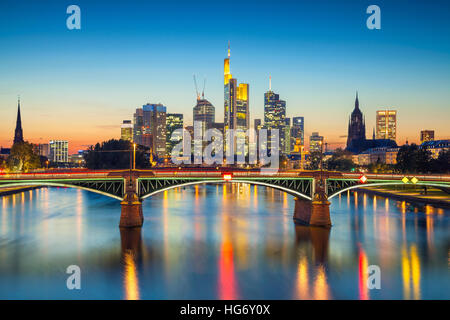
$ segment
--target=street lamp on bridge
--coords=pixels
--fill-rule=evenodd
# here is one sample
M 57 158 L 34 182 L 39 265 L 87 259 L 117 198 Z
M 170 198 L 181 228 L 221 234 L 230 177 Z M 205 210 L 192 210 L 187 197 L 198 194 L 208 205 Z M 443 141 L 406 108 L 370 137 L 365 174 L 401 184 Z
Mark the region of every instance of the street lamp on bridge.
M 135 169 L 135 165 L 136 163 L 135 159 L 136 153 L 136 143 L 134 143 L 133 146 L 133 170 Z

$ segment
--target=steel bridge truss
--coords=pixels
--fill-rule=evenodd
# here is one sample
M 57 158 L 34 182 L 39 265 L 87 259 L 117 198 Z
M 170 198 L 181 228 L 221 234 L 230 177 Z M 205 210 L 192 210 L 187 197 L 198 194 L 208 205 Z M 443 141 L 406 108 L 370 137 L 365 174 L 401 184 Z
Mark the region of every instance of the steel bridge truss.
M 147 197 L 160 191 L 179 186 L 185 185 L 205 183 L 220 183 L 227 182 L 219 178 L 138 178 L 138 195 L 141 197 Z M 283 189 L 287 192 L 292 191 L 292 194 L 300 193 L 308 197 L 310 197 L 312 193 L 312 186 L 313 180 L 308 178 L 237 178 L 230 181 L 230 182 L 243 183 L 262 185 L 279 189 Z
M 326 193 L 327 195 L 331 195 L 349 187 L 352 187 L 357 185 L 360 184 L 359 180 L 347 179 L 327 179 L 326 182 Z
M 94 179 L 90 180 L 80 179 L 50 179 L 48 180 L 6 180 L 0 181 L 0 187 L 5 186 L 32 186 L 34 185 L 41 186 L 72 187 L 90 190 L 105 194 L 114 196 L 116 198 L 123 198 L 124 194 L 124 179 Z

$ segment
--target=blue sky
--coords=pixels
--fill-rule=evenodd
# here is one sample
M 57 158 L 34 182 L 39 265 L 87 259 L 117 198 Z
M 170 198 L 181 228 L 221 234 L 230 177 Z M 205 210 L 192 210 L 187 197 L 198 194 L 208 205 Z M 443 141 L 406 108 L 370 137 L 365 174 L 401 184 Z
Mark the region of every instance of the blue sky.
M 223 60 L 226 56 L 227 42 L 231 41 L 231 72 L 239 81 L 250 83 L 250 110 L 252 119 L 263 117 L 263 94 L 268 88 L 268 76 L 272 75 L 272 89 L 287 101 L 287 116 L 305 116 L 307 137 L 313 131 L 319 131 L 331 145 L 345 142 L 348 117 L 353 107 L 355 91 L 359 91 L 361 107 L 365 115 L 370 137 L 377 109 L 394 108 L 398 110 L 398 142 L 418 141 L 420 129 L 435 129 L 437 138 L 449 138 L 450 102 L 450 1 L 264 1 L 26 1 L 2 0 L 0 5 L 0 116 L 5 121 L 0 130 L 0 145 L 10 145 L 14 126 L 17 95 L 21 94 L 25 138 L 34 142 L 57 138 L 69 139 L 73 150 L 101 139 L 117 137 L 122 119 L 130 119 L 135 108 L 147 102 L 160 102 L 168 107 L 168 112 L 184 112 L 187 124 L 192 121 L 192 108 L 196 102 L 192 74 L 196 74 L 201 84 L 206 76 L 206 97 L 216 106 L 216 121 L 223 120 Z M 66 7 L 72 3 L 81 7 L 81 30 L 67 30 L 66 25 Z M 366 7 L 376 3 L 381 9 L 381 30 L 369 30 L 366 26 Z

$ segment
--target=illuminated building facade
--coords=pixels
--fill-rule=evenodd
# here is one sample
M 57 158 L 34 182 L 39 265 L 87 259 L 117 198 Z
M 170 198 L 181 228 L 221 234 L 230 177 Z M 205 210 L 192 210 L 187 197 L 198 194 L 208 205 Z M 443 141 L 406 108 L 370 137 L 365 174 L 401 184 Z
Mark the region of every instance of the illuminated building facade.
M 420 145 L 420 148 L 423 148 L 427 150 L 431 153 L 431 157 L 434 159 L 438 158 L 441 152 L 450 150 L 450 140 L 448 139 L 446 140 L 437 140 L 429 141 L 425 142 Z
M 397 112 L 394 110 L 380 110 L 376 112 L 376 139 L 383 139 L 396 140 L 397 122 Z
M 147 104 L 142 107 L 143 111 L 143 117 L 144 133 L 151 134 L 153 140 L 151 145 L 152 153 L 162 160 L 166 155 L 166 114 L 167 108 L 161 104 Z
M 269 85 L 269 90 L 264 95 L 264 128 L 265 128 L 271 131 L 274 129 L 278 129 L 280 150 L 281 154 L 286 154 L 290 152 L 290 132 L 290 126 L 286 124 L 286 103 L 284 100 L 280 100 L 279 95 L 271 90 L 271 79 Z M 271 147 L 269 143 L 268 149 L 271 150 Z
M 183 139 L 183 134 L 175 132 L 176 130 L 183 129 L 183 114 L 177 113 L 167 113 L 166 120 L 166 145 L 167 155 L 170 156 L 173 148 L 176 145 Z
M 290 137 L 291 143 L 291 150 L 295 149 L 294 148 L 294 145 L 298 144 L 302 146 L 304 146 L 304 117 L 293 117 L 293 118 Z M 298 143 L 298 139 L 300 140 Z
M 320 136 L 318 132 L 313 132 L 311 136 L 310 137 L 310 144 L 309 151 L 312 152 L 319 152 L 323 151 L 322 146 L 323 146 L 324 138 L 323 136 Z
M 397 164 L 397 155 L 400 148 L 398 147 L 377 147 L 375 148 L 370 148 L 359 154 L 356 157 L 355 163 L 359 165 L 366 165 L 378 163 L 393 165 Z
M 137 144 L 145 146 L 151 149 L 151 152 L 159 158 L 164 158 L 166 155 L 166 107 L 161 104 L 146 104 L 141 108 L 137 108 L 134 114 L 133 137 L 133 141 Z
M 249 84 L 243 83 L 238 85 L 236 79 L 232 77 L 230 70 L 230 48 L 228 45 L 228 56 L 224 60 L 224 131 L 226 135 L 228 129 L 242 130 L 242 133 L 238 134 L 237 138 L 243 138 L 246 142 L 245 153 L 248 153 L 248 140 L 245 136 L 245 132 L 249 129 L 249 121 L 250 117 L 249 112 Z M 225 143 L 224 150 L 226 150 L 226 144 L 228 143 L 225 136 Z M 235 154 L 239 155 L 240 152 L 235 148 Z M 242 137 L 238 136 L 242 134 Z
M 197 102 L 193 109 L 193 119 L 194 123 L 201 122 L 202 126 L 202 136 L 205 136 L 205 131 L 213 127 L 215 120 L 215 107 L 207 100 L 203 98 L 201 99 L 197 99 Z
M 133 141 L 133 125 L 131 121 L 132 120 L 123 120 L 123 122 L 121 126 L 121 140 L 132 141 Z
M 283 149 L 282 148 L 282 153 L 289 155 L 291 151 L 291 119 L 289 118 L 285 118 L 285 123 L 281 137 L 281 143 L 280 143 Z
M 50 156 L 49 160 L 58 163 L 67 163 L 68 161 L 68 141 L 64 140 L 52 140 L 49 142 L 50 152 Z
M 422 130 L 420 134 L 420 139 L 421 143 L 429 141 L 433 141 L 435 136 L 435 134 L 434 130 Z
M 144 128 L 143 115 L 143 109 L 141 108 L 137 108 L 136 111 L 133 116 L 133 140 L 136 144 L 145 146 L 150 147 L 150 145 L 148 145 L 144 144 L 143 139 Z
M 264 123 L 265 127 L 270 128 L 280 128 L 285 125 L 286 111 L 286 102 L 279 99 L 279 95 L 270 90 L 264 94 Z

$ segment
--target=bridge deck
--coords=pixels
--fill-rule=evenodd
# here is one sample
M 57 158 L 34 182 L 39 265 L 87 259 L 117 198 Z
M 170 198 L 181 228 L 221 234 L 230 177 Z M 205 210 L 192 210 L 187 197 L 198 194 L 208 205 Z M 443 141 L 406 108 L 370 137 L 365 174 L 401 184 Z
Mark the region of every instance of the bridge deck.
M 184 177 L 207 178 L 209 177 L 220 178 L 225 174 L 231 174 L 233 178 L 296 178 L 311 179 L 320 177 L 320 171 L 278 171 L 273 173 L 249 171 L 245 171 L 219 170 L 215 171 L 179 170 L 133 170 L 132 175 L 137 178 L 168 178 Z M 107 171 L 93 171 L 71 172 L 50 172 L 20 173 L 7 174 L 5 173 L 0 174 L 0 181 L 5 180 L 42 180 L 55 179 L 62 180 L 87 179 L 91 180 L 98 179 L 117 179 L 129 177 L 131 171 L 127 170 L 111 170 Z M 415 177 L 420 181 L 433 181 L 450 182 L 450 175 L 429 175 L 417 174 L 418 175 L 409 174 L 363 174 L 369 180 L 401 181 L 405 176 L 409 178 Z M 323 171 L 323 177 L 327 179 L 332 179 L 359 180 L 363 173 L 346 173 Z

